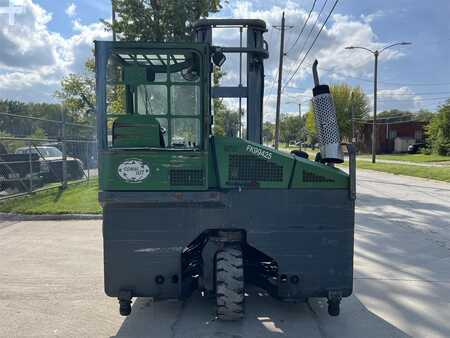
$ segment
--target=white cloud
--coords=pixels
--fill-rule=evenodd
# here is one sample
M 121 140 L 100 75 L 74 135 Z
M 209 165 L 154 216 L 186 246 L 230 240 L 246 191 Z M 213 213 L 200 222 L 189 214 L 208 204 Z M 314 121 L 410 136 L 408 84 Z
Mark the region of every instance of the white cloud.
M 31 0 L 22 0 L 23 12 L 15 17 L 16 24 L 12 26 L 4 25 L 5 16 L 0 16 L 0 68 L 0 80 L 1 98 L 29 101 L 54 101 L 53 93 L 57 89 L 62 78 L 69 73 L 81 73 L 84 69 L 84 63 L 88 57 L 92 55 L 93 41 L 97 39 L 109 39 L 109 33 L 105 31 L 101 23 L 96 23 L 84 25 L 77 21 L 73 22 L 74 35 L 66 39 L 60 34 L 49 30 L 48 25 L 52 18 L 51 14 Z
M 70 17 L 74 17 L 76 14 L 77 6 L 73 3 L 72 3 L 66 8 L 65 13 Z
M 381 10 L 377 10 L 376 12 L 366 15 L 362 14 L 361 17 L 362 20 L 367 23 L 371 23 L 372 22 L 376 19 L 384 16 L 386 14 Z
M 423 100 L 422 102 L 423 97 L 417 94 L 410 88 L 406 86 L 396 88 L 392 89 L 388 89 L 378 90 L 377 95 L 378 107 L 378 111 L 388 110 L 395 106 L 396 109 L 408 111 L 417 111 L 424 107 Z M 368 95 L 371 108 L 373 109 L 373 94 Z
M 314 59 L 319 59 L 319 69 L 321 77 L 328 81 L 342 81 L 349 76 L 370 79 L 373 71 L 373 56 L 369 53 L 357 50 L 345 50 L 345 46 L 358 45 L 373 49 L 381 48 L 386 42 L 381 42 L 371 27 L 371 22 L 385 13 L 379 11 L 368 15 L 357 18 L 337 13 L 333 14 L 304 63 L 289 84 L 289 87 L 298 88 L 295 92 L 310 95 L 312 86 L 311 71 L 311 65 Z M 298 3 L 290 1 L 282 5 L 274 5 L 270 8 L 264 9 L 255 9 L 251 1 L 242 1 L 229 4 L 229 17 L 262 19 L 267 23 L 269 32 L 265 33 L 265 39 L 268 43 L 270 58 L 265 61 L 265 92 L 266 96 L 264 107 L 265 119 L 273 120 L 276 101 L 276 85 L 272 84 L 276 80 L 280 42 L 280 32 L 272 27 L 280 24 L 283 10 L 286 17 L 286 25 L 291 25 L 295 28 L 286 30 L 285 39 L 285 51 L 289 51 L 286 57 L 283 75 L 283 83 L 287 80 L 297 67 L 299 62 L 303 57 L 323 23 L 324 15 L 314 24 L 318 15 L 317 8 L 312 14 L 301 37 L 294 48 L 290 48 L 296 39 L 308 15 L 309 8 L 304 8 Z M 216 33 L 214 37 L 217 44 L 223 43 L 229 45 L 232 38 L 237 43 L 239 36 L 237 30 L 231 34 L 223 30 Z M 384 51 L 380 58 L 380 62 L 397 59 L 404 55 L 397 50 L 392 49 Z M 282 111 L 291 111 L 293 106 L 283 106 Z M 225 66 L 230 69 L 236 66 L 236 62 Z M 284 91 L 285 93 L 294 91 L 290 88 Z M 223 17 L 222 12 L 215 16 Z M 311 30 L 310 39 L 306 39 Z M 303 44 L 305 47 L 300 54 Z M 284 101 L 291 101 L 287 97 Z

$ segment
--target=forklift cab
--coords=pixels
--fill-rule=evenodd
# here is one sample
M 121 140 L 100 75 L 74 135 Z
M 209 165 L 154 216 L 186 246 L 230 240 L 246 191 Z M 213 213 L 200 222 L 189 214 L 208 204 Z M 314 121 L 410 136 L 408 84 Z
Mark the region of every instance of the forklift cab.
M 117 46 L 111 50 L 107 67 L 107 89 L 106 94 L 107 118 L 112 119 L 112 126 L 111 135 L 108 146 L 115 148 L 144 148 L 156 150 L 172 149 L 196 151 L 200 150 L 202 146 L 202 136 L 201 127 L 204 113 L 201 102 L 204 82 L 200 81 L 204 71 L 204 55 L 197 49 L 184 49 L 180 51 L 176 49 L 152 50 Z

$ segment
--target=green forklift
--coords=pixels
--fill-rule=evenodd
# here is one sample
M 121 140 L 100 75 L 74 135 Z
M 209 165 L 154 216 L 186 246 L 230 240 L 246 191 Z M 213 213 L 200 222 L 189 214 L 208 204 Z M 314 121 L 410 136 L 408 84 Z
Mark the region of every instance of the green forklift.
M 311 161 L 304 153 L 287 154 L 262 145 L 264 74 L 264 60 L 269 57 L 267 43 L 262 39 L 267 27 L 264 21 L 241 19 L 203 19 L 194 24 L 194 43 L 168 43 L 95 41 L 96 70 L 97 124 L 99 155 L 100 202 L 103 207 L 104 279 L 106 295 L 119 299 L 120 315 L 130 315 L 133 297 L 151 297 L 156 300 L 171 299 L 185 299 L 196 291 L 215 299 L 217 319 L 238 320 L 244 316 L 246 292 L 251 284 L 284 302 L 304 302 L 311 297 L 327 298 L 329 315 L 338 316 L 341 298 L 351 296 L 353 284 L 353 257 L 355 190 L 355 167 L 353 146 L 347 146 L 350 164 L 348 173 L 334 166 L 344 160 L 334 106 L 328 86 L 319 84 L 316 62 L 313 69 L 315 82 L 313 103 L 320 144 L 320 155 Z M 245 138 L 214 135 L 212 105 L 214 98 L 237 98 L 246 102 Z M 245 55 L 245 82 L 235 86 L 212 86 L 213 66 L 221 67 L 230 54 Z M 215 28 L 238 29 L 245 34 L 238 47 L 222 47 L 211 44 Z

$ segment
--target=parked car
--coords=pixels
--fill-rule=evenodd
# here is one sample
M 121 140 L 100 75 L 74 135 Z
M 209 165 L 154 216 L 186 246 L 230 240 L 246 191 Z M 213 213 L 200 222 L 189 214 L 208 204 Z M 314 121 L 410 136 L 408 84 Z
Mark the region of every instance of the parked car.
M 416 154 L 419 150 L 427 147 L 427 144 L 422 142 L 423 143 L 416 143 L 409 145 L 407 150 L 409 154 Z
M 38 156 L 33 153 L 30 159 L 30 155 L 9 154 L 5 146 L 0 142 L 0 195 L 7 195 L 13 192 L 23 192 L 28 190 L 31 184 L 32 189 L 43 186 L 42 175 L 39 161 L 38 160 Z
M 15 154 L 34 154 L 39 156 L 40 165 L 44 183 L 57 182 L 62 181 L 63 155 L 59 149 L 53 146 L 37 146 L 35 147 L 23 147 L 16 149 Z M 76 180 L 84 177 L 83 165 L 82 161 L 77 158 L 66 156 L 67 180 Z

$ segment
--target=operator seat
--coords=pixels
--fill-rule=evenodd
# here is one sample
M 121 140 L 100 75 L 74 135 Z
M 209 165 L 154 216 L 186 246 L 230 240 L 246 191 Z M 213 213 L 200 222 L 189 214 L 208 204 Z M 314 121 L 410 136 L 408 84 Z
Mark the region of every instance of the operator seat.
M 163 131 L 158 120 L 152 116 L 144 115 L 124 115 L 119 117 L 113 122 L 112 133 L 113 147 L 120 148 L 139 148 L 143 147 L 160 148 L 164 148 L 165 146 Z

